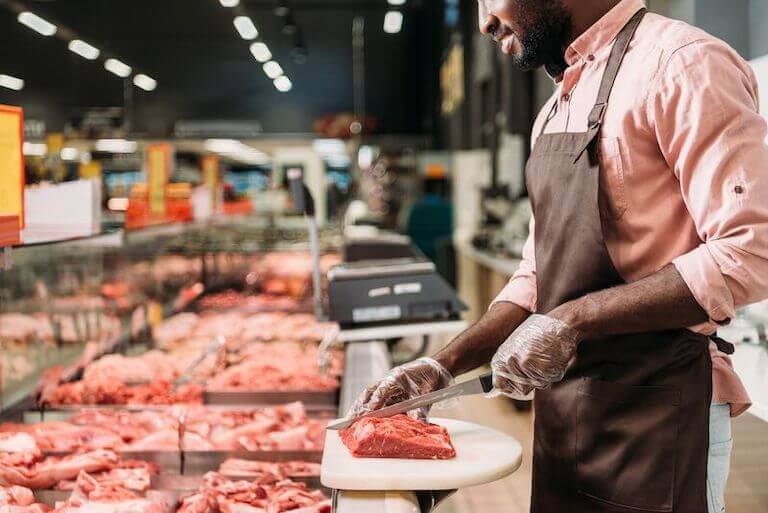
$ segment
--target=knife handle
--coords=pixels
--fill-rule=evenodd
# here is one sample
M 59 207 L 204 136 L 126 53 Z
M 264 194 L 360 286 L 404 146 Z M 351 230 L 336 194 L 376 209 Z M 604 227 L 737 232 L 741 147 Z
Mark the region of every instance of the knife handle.
M 486 394 L 491 392 L 494 388 L 493 383 L 493 373 L 487 373 L 480 376 L 479 379 L 483 390 Z

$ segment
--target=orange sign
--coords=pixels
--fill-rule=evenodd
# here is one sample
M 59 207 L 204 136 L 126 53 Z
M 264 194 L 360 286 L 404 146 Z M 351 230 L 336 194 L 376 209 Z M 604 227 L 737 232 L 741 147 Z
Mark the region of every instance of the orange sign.
M 202 159 L 201 164 L 203 179 L 203 183 L 209 187 L 211 191 L 211 203 L 215 211 L 217 202 L 218 192 L 218 188 L 220 177 L 220 160 L 218 155 L 205 155 Z
M 166 143 L 156 143 L 148 146 L 146 152 L 146 161 L 149 209 L 152 214 L 164 215 L 166 211 L 166 185 L 170 179 L 172 158 L 170 145 Z
M 11 223 L 16 226 L 16 234 L 24 225 L 24 187 L 25 183 L 23 149 L 23 110 L 18 107 L 0 105 L 0 215 L 5 221 L 4 233 Z

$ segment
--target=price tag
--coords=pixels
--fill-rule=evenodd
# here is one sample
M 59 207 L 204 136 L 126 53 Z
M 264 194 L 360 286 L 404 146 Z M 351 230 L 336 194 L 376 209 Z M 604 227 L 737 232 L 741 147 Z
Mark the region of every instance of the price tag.
M 166 186 L 169 180 L 171 172 L 171 148 L 169 144 L 165 143 L 158 143 L 147 146 L 146 156 L 148 192 L 150 212 L 154 214 L 163 215 L 166 213 Z
M 81 179 L 88 179 L 101 178 L 102 174 L 102 166 L 100 162 L 96 161 L 91 161 L 91 162 L 80 164 L 79 169 L 79 175 Z
M 24 188 L 25 182 L 23 152 L 23 110 L 18 107 L 0 105 L 0 215 L 15 218 L 16 232 L 24 227 Z
M 201 163 L 203 178 L 203 183 L 211 189 L 211 203 L 214 210 L 216 209 L 218 194 L 218 188 L 220 177 L 220 160 L 218 155 L 205 155 L 202 159 Z
M 160 324 L 163 320 L 163 305 L 157 302 L 153 301 L 148 303 L 147 317 L 147 321 L 150 326 L 154 328 Z

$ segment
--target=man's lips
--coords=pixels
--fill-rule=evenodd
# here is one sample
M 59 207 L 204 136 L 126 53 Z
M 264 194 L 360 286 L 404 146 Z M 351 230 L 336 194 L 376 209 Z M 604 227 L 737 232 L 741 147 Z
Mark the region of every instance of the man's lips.
M 505 54 L 509 55 L 514 52 L 514 48 L 515 38 L 514 34 L 509 34 L 500 41 L 501 51 Z

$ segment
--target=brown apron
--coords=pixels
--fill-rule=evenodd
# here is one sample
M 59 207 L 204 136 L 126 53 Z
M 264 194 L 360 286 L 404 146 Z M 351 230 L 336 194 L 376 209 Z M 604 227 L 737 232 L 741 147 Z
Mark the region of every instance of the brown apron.
M 662 512 L 707 513 L 706 480 L 711 392 L 711 363 L 707 337 L 682 330 L 615 336 L 582 343 L 565 379 L 548 390 L 536 392 L 532 513 Z M 599 202 L 599 172 L 597 147 L 604 111 L 627 48 L 645 14 L 645 9 L 639 11 L 618 35 L 608 63 L 586 133 L 541 134 L 525 170 L 536 222 L 535 255 L 537 269 L 538 313 L 546 313 L 568 301 L 589 293 L 625 283 L 613 265 L 604 241 Z

